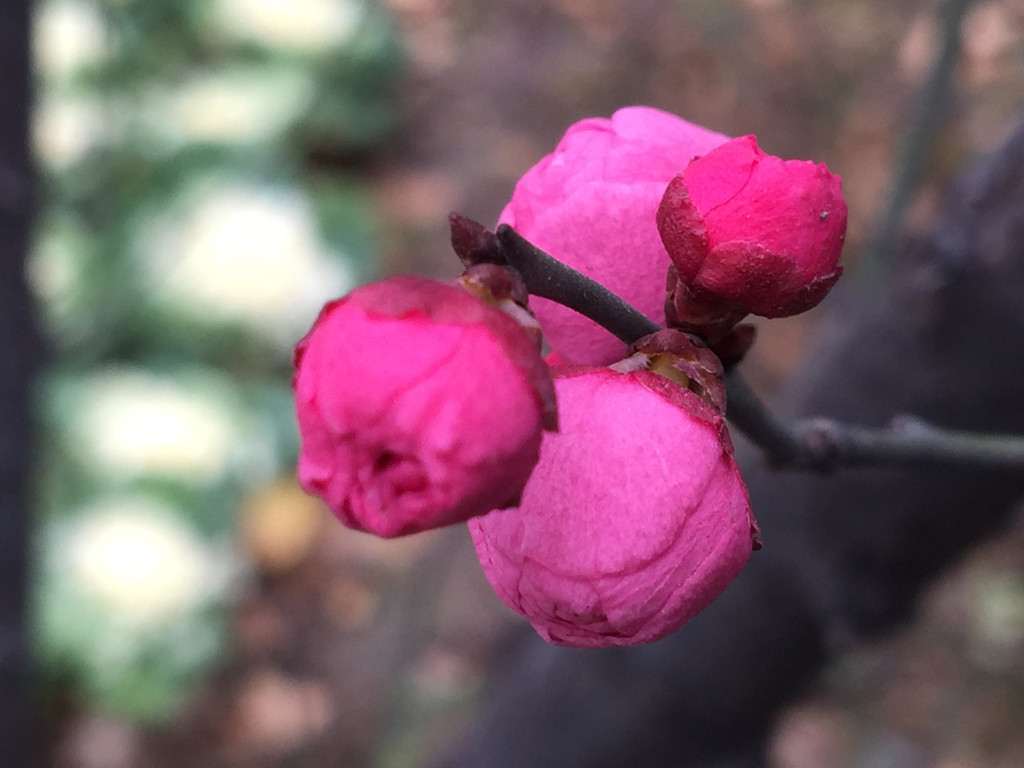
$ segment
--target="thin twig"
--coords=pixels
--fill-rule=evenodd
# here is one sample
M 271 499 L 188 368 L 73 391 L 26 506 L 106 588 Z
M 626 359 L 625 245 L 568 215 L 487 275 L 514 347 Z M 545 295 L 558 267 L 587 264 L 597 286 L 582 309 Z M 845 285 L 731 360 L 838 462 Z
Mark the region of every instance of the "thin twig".
M 892 420 L 888 429 L 873 429 L 844 424 L 828 419 L 815 419 L 797 422 L 793 431 L 801 436 L 801 444 L 812 448 L 812 465 L 816 460 L 827 466 L 840 464 L 844 466 L 930 466 L 950 464 L 1024 469 L 1024 437 L 1019 436 L 979 433 L 941 428 L 910 416 L 901 416 Z
M 959 54 L 961 42 L 961 27 L 972 0 L 943 0 L 938 12 L 940 20 L 940 34 L 939 49 L 920 94 L 903 140 L 888 196 L 881 210 L 873 236 L 859 263 L 864 272 L 869 275 L 885 270 L 895 240 L 898 236 L 907 209 L 919 185 L 925 163 L 933 148 L 951 92 L 952 77 Z
M 781 467 L 818 465 L 804 457 L 806 449 L 799 437 L 788 424 L 778 419 L 756 395 L 735 367 L 725 374 L 727 397 L 727 418 L 735 426 L 752 442 L 761 448 L 771 465 Z
M 532 244 L 507 225 L 499 225 L 496 234 L 508 261 L 521 275 L 528 291 L 533 295 L 553 300 L 593 320 L 627 344 L 662 328 L 608 289 L 558 261 Z
M 824 417 L 787 422 L 777 418 L 758 398 L 735 368 L 725 375 L 728 399 L 727 419 L 763 451 L 767 460 L 776 468 L 825 471 L 841 467 L 973 465 L 1024 471 L 1024 436 L 975 433 L 937 427 L 910 416 L 897 417 L 888 428 L 870 428 L 844 424 Z M 559 302 L 599 323 L 627 344 L 662 328 L 606 288 L 540 250 L 505 224 L 497 229 L 498 241 L 509 264 L 520 272 L 529 293 Z

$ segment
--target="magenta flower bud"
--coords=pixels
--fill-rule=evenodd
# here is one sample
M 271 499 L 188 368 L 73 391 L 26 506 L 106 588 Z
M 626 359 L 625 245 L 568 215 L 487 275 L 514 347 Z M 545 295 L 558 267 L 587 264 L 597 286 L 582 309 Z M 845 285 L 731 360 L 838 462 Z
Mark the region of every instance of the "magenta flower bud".
M 325 307 L 308 335 L 296 346 L 294 387 L 301 446 L 297 475 L 306 490 L 323 498 L 337 517 L 349 527 L 391 537 L 454 523 L 516 501 L 537 460 L 543 428 L 555 427 L 554 390 L 550 372 L 521 326 L 511 317 L 455 286 L 417 277 L 398 277 L 362 287 Z
M 540 460 L 524 490 L 519 507 L 496 511 L 468 522 L 481 565 L 495 592 L 509 607 L 526 617 L 543 638 L 554 644 L 582 647 L 622 646 L 655 641 L 675 631 L 715 599 L 740 572 L 755 545 L 756 532 L 747 492 L 732 454 L 732 448 L 720 412 L 695 394 L 652 371 L 625 373 L 583 366 L 565 369 L 556 376 L 561 432 L 544 436 Z
M 521 178 L 500 218 L 541 249 L 612 290 L 659 324 L 664 324 L 664 277 L 670 261 L 656 231 L 655 214 L 668 182 L 693 159 L 726 141 L 727 137 L 689 123 L 673 115 L 647 107 L 630 107 L 618 110 L 610 119 L 592 118 L 571 125 L 551 155 L 542 159 Z M 607 364 L 623 357 L 626 346 L 594 322 L 554 302 L 535 297 L 531 302 L 552 349 L 568 363 Z
M 841 180 L 823 165 L 808 161 L 786 160 L 763 153 L 753 136 L 743 136 L 722 145 L 689 164 L 669 185 L 657 213 L 657 226 L 677 274 L 670 276 L 670 298 L 681 327 L 719 326 L 724 333 L 747 312 L 767 317 L 780 317 L 800 313 L 818 304 L 842 273 L 838 263 L 846 231 L 847 207 L 841 192 Z

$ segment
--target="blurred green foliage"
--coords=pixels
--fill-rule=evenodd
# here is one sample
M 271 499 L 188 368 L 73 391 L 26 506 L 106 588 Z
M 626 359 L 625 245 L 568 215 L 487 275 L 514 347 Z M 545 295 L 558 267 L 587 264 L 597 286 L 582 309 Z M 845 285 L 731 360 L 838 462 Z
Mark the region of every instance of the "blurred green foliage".
M 399 121 L 397 87 L 404 61 L 389 14 L 371 0 L 45 0 L 38 4 L 34 31 L 39 95 L 33 128 L 44 197 L 28 272 L 55 355 L 39 400 L 43 434 L 38 489 L 39 524 L 36 617 L 41 680 L 71 682 L 83 705 L 149 721 L 166 717 L 222 646 L 227 608 L 246 572 L 245 553 L 234 543 L 239 502 L 293 470 L 297 447 L 289 387 L 291 347 L 312 322 L 323 303 L 373 275 L 376 240 L 372 206 L 362 177 L 343 168 L 386 139 Z M 332 158 L 329 170 L 316 167 L 321 157 Z

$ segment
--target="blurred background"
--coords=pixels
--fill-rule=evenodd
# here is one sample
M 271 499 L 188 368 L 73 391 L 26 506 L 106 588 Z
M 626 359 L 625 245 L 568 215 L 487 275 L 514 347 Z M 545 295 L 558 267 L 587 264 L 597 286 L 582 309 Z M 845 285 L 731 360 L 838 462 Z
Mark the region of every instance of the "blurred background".
M 39 764 L 60 768 L 327 766 L 405 768 L 442 751 L 467 727 L 500 638 L 523 625 L 490 594 L 463 527 L 387 543 L 344 529 L 293 480 L 297 441 L 290 403 L 290 351 L 325 302 L 362 282 L 401 271 L 449 277 L 458 271 L 447 245 L 446 214 L 451 210 L 493 224 L 520 174 L 548 152 L 570 122 L 629 104 L 651 104 L 728 134 L 754 133 L 770 153 L 823 161 L 842 176 L 851 214 L 846 262 L 853 273 L 890 192 L 902 138 L 938 52 L 940 7 L 926 0 L 504 0 L 36 0 L 31 30 L 36 96 L 31 128 L 41 200 L 27 269 L 49 353 L 35 396 L 39 433 L 33 488 L 32 633 Z M 982 768 L 1024 765 L 1024 524 L 975 554 L 929 594 L 915 623 L 892 640 L 835 663 L 816 691 L 783 718 L 772 748 L 775 768 L 917 765 Z M 905 223 L 914 230 L 928 227 L 943 184 L 966 160 L 999 144 L 1015 122 L 1024 92 L 1024 0 L 970 3 L 948 101 Z M 798 362 L 828 303 L 811 314 L 766 324 L 746 369 L 758 390 L 770 395 Z

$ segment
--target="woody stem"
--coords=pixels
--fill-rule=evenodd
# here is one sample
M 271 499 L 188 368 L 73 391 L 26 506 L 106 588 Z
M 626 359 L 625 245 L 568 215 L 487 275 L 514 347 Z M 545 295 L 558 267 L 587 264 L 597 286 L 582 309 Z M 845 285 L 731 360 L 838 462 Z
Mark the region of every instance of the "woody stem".
M 827 471 L 843 466 L 896 466 L 977 465 L 1024 471 L 1024 436 L 975 433 L 932 426 L 912 416 L 896 417 L 887 428 L 868 428 L 824 418 L 785 421 L 776 417 L 753 392 L 735 368 L 725 374 L 728 402 L 727 419 L 763 451 L 767 460 L 776 468 Z M 520 274 L 530 294 L 553 300 L 591 319 L 628 344 L 662 328 L 611 291 L 539 249 L 505 224 L 495 231 L 503 256 Z

